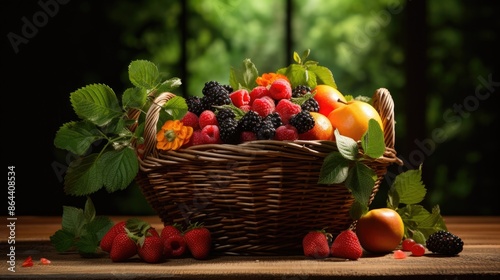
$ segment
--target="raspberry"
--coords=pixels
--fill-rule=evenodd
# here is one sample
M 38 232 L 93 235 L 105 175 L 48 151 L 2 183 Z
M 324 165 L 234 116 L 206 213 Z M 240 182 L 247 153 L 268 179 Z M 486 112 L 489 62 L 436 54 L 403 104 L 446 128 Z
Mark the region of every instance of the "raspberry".
M 283 124 L 288 124 L 291 117 L 297 114 L 302 110 L 300 106 L 301 105 L 296 104 L 291 101 L 287 99 L 281 99 L 276 106 L 275 111 L 278 112 L 281 117 Z
M 204 144 L 203 136 L 202 133 L 201 129 L 197 128 L 199 129 L 194 130 L 192 135 L 189 141 L 183 146 L 184 148 L 187 147 Z
M 425 253 L 425 247 L 421 244 L 416 243 L 411 247 L 411 251 L 413 256 L 423 256 Z
M 393 254 L 393 257 L 396 259 L 405 259 L 407 257 L 405 252 L 404 252 L 401 250 L 395 250 Z
M 233 92 L 229 95 L 233 104 L 237 107 L 239 108 L 244 105 L 248 105 L 250 102 L 250 96 L 249 92 L 245 89 L 240 89 L 238 90 Z
M 263 118 L 264 118 L 275 110 L 275 106 L 274 102 L 270 97 L 264 96 L 253 101 L 252 106 L 251 105 L 252 110 L 256 112 Z
M 434 253 L 437 253 L 447 255 L 455 255 L 459 253 L 463 250 L 463 246 L 464 244 L 462 240 L 457 236 L 449 232 L 444 230 L 440 230 L 430 235 L 426 241 L 426 248 Z
M 202 128 L 201 132 L 202 140 L 204 144 L 217 144 L 221 143 L 219 126 L 215 125 L 206 125 L 206 126 Z
M 248 104 L 244 105 L 243 105 L 238 108 L 240 109 L 244 112 L 247 112 L 251 110 L 251 105 Z
M 278 77 L 270 86 L 269 91 L 270 95 L 274 100 L 289 99 L 292 97 L 292 89 L 290 84 L 287 80 L 279 78 Z
M 280 126 L 276 129 L 275 140 L 286 141 L 293 141 L 298 139 L 298 134 L 297 130 L 294 126 L 288 125 L 283 125 L 281 126 Z
M 199 122 L 198 117 L 195 113 L 188 111 L 181 120 L 181 121 L 183 124 L 183 125 L 192 127 L 195 130 L 199 128 Z
M 402 250 L 405 251 L 411 251 L 412 246 L 416 244 L 416 243 L 413 239 L 409 238 L 407 238 L 402 241 Z
M 217 117 L 216 116 L 214 112 L 210 110 L 204 110 L 200 115 L 198 120 L 199 124 L 199 127 L 203 129 L 205 126 L 210 125 L 218 125 Z
M 241 142 L 245 142 L 257 140 L 257 137 L 255 133 L 250 131 L 245 131 L 241 132 Z
M 251 90 L 249 94 L 250 96 L 250 105 L 253 104 L 253 101 L 264 96 L 270 96 L 269 90 L 264 86 L 257 86 Z

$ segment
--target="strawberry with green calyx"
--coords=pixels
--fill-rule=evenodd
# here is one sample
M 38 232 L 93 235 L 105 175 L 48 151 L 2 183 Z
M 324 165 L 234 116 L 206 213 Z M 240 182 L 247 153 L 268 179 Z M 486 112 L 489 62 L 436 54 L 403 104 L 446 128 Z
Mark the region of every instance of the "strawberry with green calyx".
M 184 240 L 186 241 L 187 247 L 192 255 L 196 259 L 207 259 L 210 253 L 212 242 L 211 233 L 203 224 L 195 223 L 194 224 L 190 224 L 184 234 Z
M 348 229 L 341 232 L 334 240 L 331 246 L 331 256 L 353 260 L 357 260 L 362 256 L 363 250 L 357 236 L 355 232 L 350 229 Z
M 126 233 L 125 228 L 126 222 L 124 221 L 120 221 L 111 227 L 106 233 L 101 240 L 99 245 L 102 250 L 109 253 L 111 250 L 112 244 L 114 239 L 118 233 Z
M 323 230 L 317 230 L 308 232 L 304 237 L 302 241 L 303 252 L 305 256 L 313 258 L 325 258 L 330 255 L 330 251 L 329 242 L 331 239 L 331 234 L 322 229 Z
M 141 260 L 142 260 L 148 263 L 157 263 L 161 261 L 163 257 L 163 253 L 164 249 L 163 242 L 159 235 L 148 234 L 139 238 L 137 242 L 137 252 Z
M 113 262 L 121 262 L 126 260 L 132 257 L 137 254 L 137 242 L 138 238 L 135 234 L 131 232 L 125 227 L 126 233 L 118 233 L 115 237 L 113 241 L 110 253 L 110 257 Z

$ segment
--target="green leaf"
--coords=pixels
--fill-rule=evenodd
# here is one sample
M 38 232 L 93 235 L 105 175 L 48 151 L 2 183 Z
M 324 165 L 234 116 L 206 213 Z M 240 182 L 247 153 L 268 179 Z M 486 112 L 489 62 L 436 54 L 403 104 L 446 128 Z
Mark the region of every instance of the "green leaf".
M 133 108 L 137 108 L 139 109 L 143 107 L 147 100 L 147 90 L 144 89 L 139 87 L 132 87 L 134 88 L 129 88 L 125 90 L 122 96 L 122 103 L 124 108 L 126 109 Z
M 425 236 L 421 231 L 417 229 L 411 232 L 408 237 L 413 239 L 413 240 L 419 244 L 425 244 L 427 238 Z
M 107 171 L 102 173 L 103 177 L 103 182 L 106 188 L 109 193 L 124 189 L 133 181 L 137 174 L 139 167 L 136 154 L 133 149 L 128 147 L 120 150 L 108 151 L 102 154 L 99 164 L 100 168 Z
M 349 166 L 349 161 L 342 156 L 339 152 L 332 152 L 325 157 L 321 168 L 319 177 L 318 184 L 338 184 L 343 183 L 346 179 L 348 174 Z
M 432 213 L 428 211 L 421 205 L 412 204 L 414 205 L 407 205 L 404 207 L 397 210 L 402 218 L 405 225 L 405 232 L 407 232 L 409 237 L 411 237 L 418 231 L 423 237 L 424 241 L 431 234 L 441 229 L 446 230 L 446 226 L 442 217 L 438 206 L 436 206 L 432 209 Z
M 108 217 L 104 216 L 96 216 L 91 222 L 87 223 L 86 227 L 86 231 L 95 233 L 98 239 L 99 240 L 103 239 L 102 238 L 109 230 L 114 224 L 112 220 Z
M 380 157 L 384 154 L 385 150 L 385 146 L 384 135 L 382 130 L 378 122 L 374 119 L 370 119 L 368 125 L 368 129 L 362 137 L 361 142 L 362 147 L 364 151 L 365 155 L 375 159 Z
M 160 75 L 157 66 L 153 63 L 149 61 L 145 60 L 135 60 L 130 63 L 128 70 L 129 78 L 132 84 L 137 87 L 150 90 L 155 88 L 159 82 Z
M 74 245 L 75 235 L 67 230 L 61 229 L 57 231 L 52 235 L 50 237 L 51 244 L 52 244 L 58 252 L 64 252 L 70 250 Z
M 89 257 L 95 254 L 97 254 L 97 250 L 99 245 L 99 239 L 98 239 L 96 234 L 92 232 L 87 232 L 78 238 L 75 244 L 78 250 L 78 252 L 86 257 Z
M 55 147 L 69 151 L 77 155 L 82 155 L 86 153 L 89 148 L 95 141 L 99 140 L 104 139 L 104 136 L 94 125 L 87 121 L 82 121 L 78 122 L 70 122 L 63 124 L 56 133 L 55 137 L 54 142 Z
M 91 194 L 99 190 L 103 185 L 103 174 L 102 176 L 103 166 L 97 163 L 98 158 L 98 154 L 90 154 L 90 155 L 73 160 L 69 165 L 65 178 L 64 187 L 66 194 L 79 196 L 83 196 Z
M 159 85 L 157 89 L 157 92 L 160 93 L 167 92 L 171 92 L 182 84 L 180 79 L 178 78 L 172 78 L 167 80 L 166 80 Z
M 184 98 L 177 96 L 175 96 L 169 100 L 164 104 L 163 108 L 165 112 L 170 115 L 172 119 L 180 119 L 187 113 L 188 109 L 187 103 L 186 102 Z
M 345 181 L 345 185 L 351 192 L 356 201 L 363 205 L 368 205 L 375 184 L 376 176 L 375 171 L 370 168 L 366 165 L 360 162 L 355 162 L 354 166 L 349 169 L 348 175 Z
M 65 206 L 63 206 L 62 225 L 62 229 L 73 234 L 75 236 L 79 236 L 81 232 L 82 228 L 84 224 L 84 217 L 83 210 L 75 207 Z
M 230 76 L 229 83 L 232 88 L 236 90 L 236 89 L 245 88 L 250 90 L 257 86 L 256 81 L 259 75 L 257 69 L 251 60 L 247 58 L 247 59 L 243 60 L 241 67 L 237 68 L 231 67 L 230 72 Z
M 81 119 L 89 121 L 98 126 L 104 126 L 114 118 L 121 117 L 123 113 L 116 96 L 112 89 L 106 85 L 100 84 L 92 84 L 71 93 L 70 100 L 75 112 Z
M 327 67 L 316 65 L 312 65 L 308 67 L 308 70 L 314 73 L 317 78 L 317 84 L 323 84 L 331 86 L 337 89 L 337 86 L 333 76 L 333 73 Z
M 352 220 L 357 220 L 366 213 L 367 213 L 369 209 L 367 204 L 363 204 L 356 200 L 355 200 L 351 206 L 349 213 Z
M 416 170 L 408 170 L 402 173 L 398 174 L 395 179 L 391 188 L 395 188 L 399 196 L 399 203 L 410 204 L 417 204 L 421 202 L 424 198 L 426 194 L 426 190 L 424 184 L 422 183 L 421 168 Z
M 400 203 L 400 200 L 399 195 L 395 188 L 393 187 L 391 187 L 388 192 L 387 197 L 386 205 L 387 207 L 392 209 L 397 210 Z
M 359 151 L 357 142 L 353 139 L 342 135 L 339 132 L 336 128 L 334 132 L 336 144 L 339 151 L 342 155 L 345 158 L 349 160 L 356 160 L 358 157 L 358 153 Z
M 87 198 L 83 212 L 84 218 L 85 223 L 88 223 L 94 220 L 96 213 L 96 211 L 93 203 L 89 196 Z

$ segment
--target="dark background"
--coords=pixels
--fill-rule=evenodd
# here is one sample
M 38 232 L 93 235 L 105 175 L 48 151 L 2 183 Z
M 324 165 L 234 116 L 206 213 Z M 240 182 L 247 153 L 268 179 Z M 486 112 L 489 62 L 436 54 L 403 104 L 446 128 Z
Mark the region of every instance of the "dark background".
M 8 1 L 2 9 L 2 85 L 4 117 L 3 148 L 6 165 L 16 167 L 16 215 L 61 215 L 63 205 L 82 207 L 86 198 L 65 196 L 63 189 L 64 171 L 71 157 L 67 152 L 55 149 L 53 143 L 56 131 L 64 123 L 76 119 L 69 101 L 69 93 L 91 83 L 106 83 L 118 93 L 128 87 L 125 70 L 130 61 L 139 58 L 156 61 L 158 52 L 144 44 L 130 43 L 130 37 L 169 31 L 170 40 L 154 41 L 152 45 L 173 44 L 178 51 L 171 51 L 172 61 L 162 63 L 166 69 L 183 80 L 182 95 L 193 94 L 193 86 L 213 78 L 189 70 L 190 62 L 211 53 L 193 50 L 190 43 L 200 36 L 197 32 L 208 14 L 194 1 L 166 1 L 164 15 L 157 16 L 159 1 L 151 1 L 142 8 L 152 10 L 146 19 L 141 19 L 141 6 L 130 1 Z M 493 1 L 440 1 L 431 5 L 426 1 L 403 1 L 406 6 L 386 27 L 382 43 L 361 54 L 364 60 L 357 67 L 367 72 L 350 80 L 346 78 L 345 88 L 353 89 L 362 85 L 372 89 L 381 86 L 375 80 L 385 76 L 384 86 L 390 88 L 396 103 L 397 131 L 396 149 L 406 164 L 403 169 L 416 168 L 423 160 L 424 182 L 428 189 L 427 206 L 439 204 L 444 215 L 500 215 L 497 168 L 498 142 L 494 136 L 498 130 L 498 96 L 500 85 L 499 42 L 497 38 L 500 26 L 496 13 L 500 5 Z M 305 8 L 296 1 L 276 1 L 283 7 L 280 31 L 284 32 L 280 41 L 268 41 L 274 48 L 269 51 L 278 61 L 276 68 L 291 61 L 290 51 L 309 48 L 308 42 L 296 21 L 307 19 L 300 15 Z M 100 191 L 91 196 L 100 214 L 153 214 L 136 186 L 132 185 L 127 190 L 110 194 Z M 213 60 L 229 57 L 227 61 L 233 65 L 254 54 L 253 49 L 239 49 L 227 42 L 232 35 L 219 34 L 220 23 L 212 26 L 212 32 L 226 39 L 228 47 Z M 40 21 L 39 27 L 27 31 L 27 41 L 18 45 L 17 53 L 8 34 L 23 35 L 24 17 L 32 24 L 35 17 Z M 361 0 L 352 5 L 353 13 L 344 17 L 354 17 L 357 11 L 369 18 L 372 7 L 363 7 Z M 320 41 L 310 48 L 321 57 L 328 58 L 330 53 L 321 53 L 321 49 L 331 45 L 325 35 L 324 43 Z M 431 140 L 437 129 L 443 129 L 449 137 L 443 144 Z M 39 3 L 52 4 L 53 15 L 41 15 L 42 7 Z M 446 120 L 443 113 L 457 108 L 462 108 Z M 169 25 L 160 28 L 159 19 L 170 17 Z M 228 1 L 218 1 L 235 10 L 239 6 Z M 333 74 L 342 79 L 350 73 L 346 71 Z M 494 81 L 487 89 L 481 80 Z M 309 16 L 310 25 L 319 24 Z M 396 173 L 402 170 L 391 167 L 390 172 Z M 378 199 L 374 206 L 382 205 L 384 201 Z M 249 38 L 248 45 L 259 45 Z

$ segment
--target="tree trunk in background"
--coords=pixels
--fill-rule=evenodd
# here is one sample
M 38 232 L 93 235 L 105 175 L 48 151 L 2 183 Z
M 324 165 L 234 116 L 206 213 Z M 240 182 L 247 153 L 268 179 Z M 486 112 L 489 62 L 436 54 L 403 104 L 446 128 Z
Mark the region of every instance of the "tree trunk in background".
M 408 1 L 405 10 L 405 49 L 406 57 L 405 72 L 406 84 L 404 100 L 405 100 L 405 112 L 407 137 L 406 137 L 405 152 L 401 155 L 408 163 L 407 167 L 416 168 L 424 161 L 426 156 L 424 152 L 420 150 L 415 141 L 418 140 L 422 141 L 428 137 L 426 127 L 427 88 L 428 90 L 427 73 L 428 64 L 427 57 L 427 25 L 426 21 L 427 13 L 427 4 L 425 0 L 420 1 Z M 430 177 L 429 170 L 423 172 L 423 177 Z

